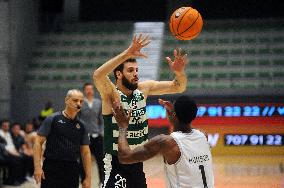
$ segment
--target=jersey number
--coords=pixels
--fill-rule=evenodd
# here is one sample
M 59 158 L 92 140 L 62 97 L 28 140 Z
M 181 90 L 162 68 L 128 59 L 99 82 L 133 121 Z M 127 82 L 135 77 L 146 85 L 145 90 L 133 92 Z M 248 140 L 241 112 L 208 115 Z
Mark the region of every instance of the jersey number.
M 208 188 L 207 184 L 206 179 L 204 168 L 204 166 L 203 165 L 199 165 L 199 168 L 201 172 L 203 182 L 204 188 Z

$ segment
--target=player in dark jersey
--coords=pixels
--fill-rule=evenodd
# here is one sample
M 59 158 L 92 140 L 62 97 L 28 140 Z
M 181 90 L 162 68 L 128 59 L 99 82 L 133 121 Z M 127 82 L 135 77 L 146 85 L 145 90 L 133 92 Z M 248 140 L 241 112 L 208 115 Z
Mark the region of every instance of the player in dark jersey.
M 89 138 L 83 124 L 77 119 L 77 114 L 80 110 L 83 100 L 83 94 L 78 90 L 73 89 L 68 91 L 65 100 L 66 108 L 62 111 L 56 112 L 46 118 L 38 131 L 34 145 L 34 168 L 35 166 L 34 176 L 37 183 L 41 183 L 41 188 L 79 188 L 79 166 L 78 161 L 80 154 L 81 154 L 86 176 L 82 183 L 83 188 L 91 188 L 91 156 L 89 146 Z M 46 140 L 46 148 L 43 156 L 44 158 L 43 167 L 41 166 L 42 156 L 42 145 Z
M 167 184 L 167 188 L 178 188 L 199 187 L 214 188 L 214 179 L 211 150 L 207 139 L 206 134 L 192 127 L 191 123 L 196 117 L 198 108 L 195 102 L 189 96 L 185 95 L 177 98 L 173 104 L 169 101 L 159 100 L 160 105 L 165 107 L 170 124 L 172 124 L 174 128 L 174 132 L 169 135 L 160 134 L 150 139 L 147 143 L 132 150 L 129 146 L 128 142 L 126 138 L 129 125 L 129 118 L 125 113 L 120 103 L 114 102 L 113 111 L 117 123 L 119 127 L 118 150 L 118 154 L 119 162 L 125 164 L 130 164 L 140 162 L 142 162 L 151 158 L 158 154 L 163 156 L 165 176 Z
M 138 82 L 138 67 L 137 62 L 134 58 L 146 57 L 146 55 L 140 52 L 141 49 L 150 43 L 150 42 L 147 36 L 139 35 L 139 37 L 134 36 L 132 43 L 125 51 L 108 61 L 96 70 L 93 73 L 94 82 L 102 98 L 102 111 L 104 119 L 104 147 L 106 152 L 104 161 L 105 163 L 105 176 L 104 187 L 128 187 L 143 188 L 147 186 L 144 172 L 143 171 L 143 163 L 137 163 L 129 165 L 120 164 L 117 157 L 117 139 L 119 134 L 115 119 L 112 115 L 112 101 L 121 101 L 123 108 L 127 111 L 132 110 L 131 117 L 129 122 L 128 137 L 127 136 L 131 149 L 141 145 L 142 145 L 148 141 L 148 120 L 146 114 L 146 100 L 149 95 L 158 95 L 174 93 L 180 93 L 186 90 L 187 78 L 184 72 L 187 59 L 186 55 L 182 55 L 180 50 L 174 50 L 174 62 L 168 56 L 167 58 L 170 68 L 175 74 L 175 79 L 171 81 L 159 81 L 149 80 L 141 82 Z M 107 76 L 113 72 L 117 82 L 114 85 Z

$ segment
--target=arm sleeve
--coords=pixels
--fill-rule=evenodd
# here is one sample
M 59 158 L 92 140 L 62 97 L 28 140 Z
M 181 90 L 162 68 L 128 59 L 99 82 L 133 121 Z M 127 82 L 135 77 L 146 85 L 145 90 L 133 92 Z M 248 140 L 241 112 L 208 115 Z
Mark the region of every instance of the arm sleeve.
M 53 119 L 54 116 L 48 116 L 42 123 L 37 133 L 38 133 L 38 135 L 47 137 L 49 134 L 51 130 L 51 126 Z
M 81 145 L 90 145 L 90 141 L 89 138 L 88 133 L 85 129 L 84 132 L 83 136 L 81 140 Z

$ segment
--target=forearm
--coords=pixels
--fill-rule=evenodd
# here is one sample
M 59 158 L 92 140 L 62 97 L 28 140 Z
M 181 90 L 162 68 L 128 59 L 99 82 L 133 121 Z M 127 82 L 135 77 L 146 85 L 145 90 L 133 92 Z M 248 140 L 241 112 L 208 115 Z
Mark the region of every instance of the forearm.
M 121 64 L 131 56 L 129 56 L 127 55 L 127 51 L 123 51 L 123 52 L 111 59 L 102 65 L 102 66 L 95 70 L 93 77 L 97 79 L 103 76 L 106 76 L 112 72 L 117 66 Z
M 119 128 L 118 146 L 118 154 L 119 160 L 123 161 L 127 160 L 129 155 L 130 155 L 131 151 L 131 147 L 130 149 L 127 139 L 127 128 Z
M 118 144 L 118 158 L 120 163 L 125 164 L 131 164 L 145 161 L 151 158 L 157 154 L 162 150 L 164 143 L 166 139 L 162 136 L 160 135 L 155 137 L 148 142 L 142 146 L 139 146 L 132 150 L 129 146 L 127 141 L 126 130 L 120 129 L 119 133 Z
M 35 169 L 37 168 L 41 168 L 41 164 L 42 152 L 42 146 L 41 144 L 36 142 L 33 147 L 34 157 L 33 156 L 34 160 L 34 165 Z
M 175 72 L 175 76 L 176 74 L 174 81 L 173 79 L 174 86 L 178 92 L 184 92 L 186 90 L 187 84 L 187 77 L 185 73 L 183 72 Z
M 87 150 L 86 150 L 81 153 L 83 165 L 86 177 L 87 178 L 91 178 L 91 165 L 92 167 L 91 160 L 91 154 L 89 149 Z

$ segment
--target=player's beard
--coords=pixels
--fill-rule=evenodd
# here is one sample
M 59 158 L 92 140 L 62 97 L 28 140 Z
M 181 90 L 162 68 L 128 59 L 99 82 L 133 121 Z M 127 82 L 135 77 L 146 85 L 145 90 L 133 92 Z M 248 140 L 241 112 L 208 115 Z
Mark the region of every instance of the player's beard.
M 134 84 L 132 84 L 123 74 L 122 77 L 122 85 L 126 87 L 128 89 L 133 91 L 137 89 L 138 87 L 138 83 Z

